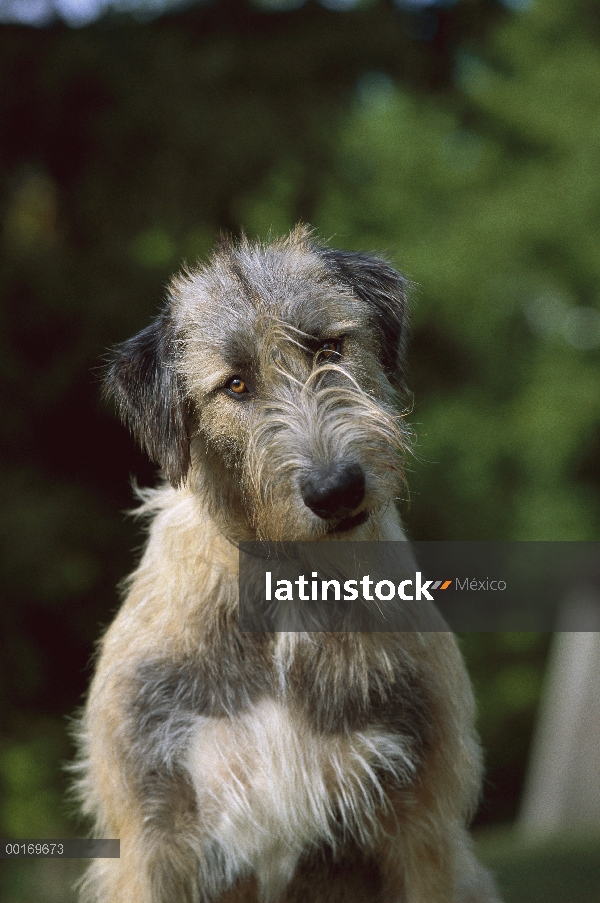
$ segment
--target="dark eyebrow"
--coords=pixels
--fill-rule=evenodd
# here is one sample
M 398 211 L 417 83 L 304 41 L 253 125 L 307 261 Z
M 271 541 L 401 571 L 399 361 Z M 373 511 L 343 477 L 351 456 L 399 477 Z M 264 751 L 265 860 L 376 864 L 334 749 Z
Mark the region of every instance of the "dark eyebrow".
M 249 332 L 245 335 L 238 332 L 223 336 L 221 346 L 224 359 L 227 365 L 233 370 L 241 372 L 246 372 L 254 366 L 254 356 L 252 353 L 252 348 L 251 333 Z

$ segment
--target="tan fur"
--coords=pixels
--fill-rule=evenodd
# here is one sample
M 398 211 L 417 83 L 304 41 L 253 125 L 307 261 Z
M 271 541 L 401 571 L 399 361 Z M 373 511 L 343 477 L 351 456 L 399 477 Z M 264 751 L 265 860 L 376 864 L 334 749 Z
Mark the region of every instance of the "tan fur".
M 482 759 L 473 727 L 474 707 L 470 684 L 454 639 L 449 632 L 366 634 L 241 634 L 237 625 L 238 542 L 245 539 L 406 541 L 393 501 L 402 485 L 401 454 L 407 447 L 407 432 L 394 404 L 401 382 L 403 281 L 385 263 L 367 258 L 337 256 L 314 245 L 308 232 L 299 229 L 285 241 L 264 247 L 244 242 L 219 249 L 208 266 L 175 279 L 162 318 L 119 351 L 109 378 L 126 420 L 174 485 L 144 492 L 140 515 L 150 520 L 150 532 L 143 558 L 128 582 L 125 603 L 100 644 L 97 668 L 79 733 L 78 787 L 84 812 L 94 819 L 96 835 L 121 838 L 121 860 L 96 860 L 82 885 L 82 900 L 92 903 L 359 903 L 498 903 L 492 881 L 472 856 L 465 825 L 478 802 Z M 306 475 L 343 473 L 349 461 L 364 474 L 364 497 L 348 515 L 342 505 L 324 517 L 309 506 Z M 252 386 L 248 398 L 237 398 L 225 387 L 239 374 Z M 342 335 L 342 353 L 323 360 L 321 345 Z M 377 685 L 381 706 L 373 708 L 373 687 Z

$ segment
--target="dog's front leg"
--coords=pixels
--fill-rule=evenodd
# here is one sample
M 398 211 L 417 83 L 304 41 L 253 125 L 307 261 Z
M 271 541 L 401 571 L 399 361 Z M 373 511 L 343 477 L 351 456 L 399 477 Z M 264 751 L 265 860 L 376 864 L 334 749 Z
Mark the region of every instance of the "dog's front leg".
M 98 860 L 92 864 L 84 880 L 82 898 L 85 903 L 203 903 L 215 900 L 242 875 L 233 874 L 230 860 L 221 848 L 211 840 L 209 816 L 199 810 L 196 791 L 182 760 L 186 744 L 187 713 L 178 713 L 175 704 L 171 705 L 169 718 L 159 707 L 148 711 L 147 717 L 134 727 L 128 719 L 135 697 L 128 691 L 132 685 L 125 674 L 110 673 L 107 677 L 102 671 L 93 686 L 86 714 L 80 728 L 82 758 L 79 767 L 79 788 L 87 814 L 94 818 L 96 836 L 120 838 L 121 859 Z
M 493 879 L 472 852 L 472 842 L 465 827 L 459 822 L 440 824 L 435 811 L 427 811 L 411 801 L 407 812 L 406 797 L 400 805 L 402 824 L 394 818 L 380 846 L 380 865 L 383 878 L 385 903 L 502 903 Z
M 399 834 L 395 831 L 385 837 L 380 848 L 380 865 L 384 887 L 383 900 L 387 903 L 459 903 L 455 893 L 455 884 L 453 874 L 451 845 L 422 819 L 418 831 L 414 831 L 414 823 Z

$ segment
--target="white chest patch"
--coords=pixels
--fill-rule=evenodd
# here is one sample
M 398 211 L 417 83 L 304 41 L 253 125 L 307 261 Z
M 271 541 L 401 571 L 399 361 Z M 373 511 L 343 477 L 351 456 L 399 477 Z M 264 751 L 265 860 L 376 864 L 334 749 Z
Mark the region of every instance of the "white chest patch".
M 382 780 L 386 775 L 406 782 L 415 773 L 407 745 L 400 735 L 379 730 L 320 736 L 276 700 L 265 699 L 237 719 L 199 717 L 188 748 L 186 765 L 196 791 L 203 835 L 223 860 L 223 868 L 230 881 L 250 873 L 256 874 L 263 903 L 276 900 L 294 874 L 299 858 L 309 847 L 328 843 L 334 848 L 344 836 L 354 836 L 364 847 L 370 844 L 377 833 L 378 813 L 387 804 Z

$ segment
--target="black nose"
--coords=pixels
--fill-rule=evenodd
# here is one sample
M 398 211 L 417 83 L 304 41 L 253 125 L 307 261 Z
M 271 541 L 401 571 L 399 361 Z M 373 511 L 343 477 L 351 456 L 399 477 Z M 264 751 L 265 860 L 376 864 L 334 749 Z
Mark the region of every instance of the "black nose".
M 363 500 L 365 492 L 365 479 L 362 469 L 356 464 L 344 466 L 338 466 L 312 474 L 304 479 L 301 484 L 301 491 L 304 502 L 317 516 L 323 519 L 328 519 L 338 516 L 345 516 L 358 507 Z

